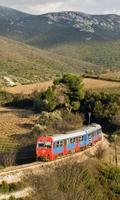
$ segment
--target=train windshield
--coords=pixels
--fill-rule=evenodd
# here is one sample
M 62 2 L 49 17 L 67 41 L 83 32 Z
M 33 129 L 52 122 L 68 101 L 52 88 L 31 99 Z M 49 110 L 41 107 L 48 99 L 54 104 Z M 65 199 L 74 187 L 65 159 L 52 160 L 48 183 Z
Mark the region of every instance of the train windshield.
M 45 147 L 50 148 L 51 148 L 51 142 L 45 142 Z
M 44 147 L 44 142 L 38 142 L 37 145 L 38 148 L 40 148 Z
M 47 148 L 51 148 L 51 144 L 52 146 L 51 142 L 44 142 L 40 141 L 42 142 L 38 142 L 37 146 L 38 148 L 42 148 L 46 147 Z

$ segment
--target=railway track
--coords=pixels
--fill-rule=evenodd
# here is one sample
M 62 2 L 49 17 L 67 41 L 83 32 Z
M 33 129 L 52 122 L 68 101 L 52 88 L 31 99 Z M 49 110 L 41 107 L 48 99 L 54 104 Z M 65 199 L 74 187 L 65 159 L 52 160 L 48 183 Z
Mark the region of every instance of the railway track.
M 68 160 L 72 158 L 76 158 L 78 157 L 82 159 L 80 161 L 82 162 L 90 157 L 86 154 L 88 153 L 94 156 L 95 155 L 93 155 L 97 147 L 101 144 L 105 145 L 107 148 L 108 143 L 105 138 L 103 140 L 98 142 L 93 146 L 89 147 L 83 151 L 81 151 L 77 153 L 71 154 L 64 156 L 60 157 L 56 160 L 48 162 L 39 162 L 37 161 L 33 163 L 21 165 L 13 167 L 7 168 L 4 169 L 0 171 L 0 181 L 2 177 L 12 174 L 13 175 L 21 173 L 22 174 L 24 172 L 28 172 L 30 169 L 31 171 L 36 169 L 37 168 L 42 168 L 53 165 L 57 165 L 59 163 L 63 161 Z

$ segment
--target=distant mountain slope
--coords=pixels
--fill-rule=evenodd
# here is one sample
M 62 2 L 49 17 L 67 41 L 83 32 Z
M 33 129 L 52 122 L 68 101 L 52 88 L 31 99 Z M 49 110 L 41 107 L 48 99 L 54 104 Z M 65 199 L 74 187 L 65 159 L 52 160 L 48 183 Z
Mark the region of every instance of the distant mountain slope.
M 120 71 L 120 40 L 116 40 L 118 41 L 109 41 L 100 42 L 94 41 L 80 42 L 76 44 L 75 43 L 69 44 L 63 44 L 53 47 L 48 50 L 51 50 L 52 52 L 56 52 L 57 54 L 71 57 L 75 59 L 81 60 L 102 66 L 100 67 L 104 69 L 106 68 L 111 69 L 119 69 Z
M 94 66 L 95 70 L 99 70 L 100 68 L 99 66 L 91 64 L 87 62 L 81 61 L 78 59 L 73 59 L 69 57 L 60 55 L 43 50 L 38 49 L 13 40 L 7 39 L 3 37 L 0 37 L 0 78 L 4 77 L 2 76 L 7 76 L 12 78 L 12 80 L 24 83 L 31 82 L 35 82 L 40 80 L 46 80 L 50 79 L 55 76 L 67 72 L 71 72 L 80 73 L 84 71 L 88 68 L 92 69 Z
M 120 39 L 120 15 L 90 15 L 78 12 L 66 12 L 50 13 L 42 15 L 38 15 L 38 16 L 26 14 L 15 10 L 3 7 L 0 7 L 0 35 L 6 36 L 18 40 L 23 41 L 36 46 L 43 47 L 53 46 L 54 45 L 64 43 L 74 43 L 79 41 L 98 40 L 107 40 Z

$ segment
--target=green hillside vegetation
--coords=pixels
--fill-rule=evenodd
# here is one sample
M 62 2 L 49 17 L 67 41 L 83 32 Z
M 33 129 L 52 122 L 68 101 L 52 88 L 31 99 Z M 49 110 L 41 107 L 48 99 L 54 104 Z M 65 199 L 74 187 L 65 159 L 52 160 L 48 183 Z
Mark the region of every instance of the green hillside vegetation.
M 114 42 L 93 42 L 91 45 L 91 42 L 85 43 L 66 45 L 57 46 L 53 48 L 48 50 L 38 49 L 19 42 L 14 41 L 0 36 L 0 78 L 4 76 L 10 77 L 14 81 L 22 83 L 26 83 L 37 82 L 43 80 L 53 79 L 55 76 L 59 76 L 67 72 L 80 73 L 87 74 L 92 76 L 96 75 L 102 78 L 109 79 L 120 80 L 120 75 L 119 71 L 120 63 L 120 41 Z M 3 83 L 2 78 L 0 82 Z M 112 69 L 112 72 L 109 70 Z M 117 74 L 116 72 L 117 69 Z
M 109 69 L 120 69 L 120 40 L 116 41 L 102 42 L 103 41 L 97 42 L 97 41 L 76 43 L 66 44 L 55 46 L 49 49 L 53 52 L 55 52 L 61 55 L 63 55 L 67 56 L 88 62 L 99 65 L 101 65 L 101 70 L 103 71 L 108 68 Z M 89 72 L 89 67 L 88 70 Z M 93 69 L 94 71 L 94 68 Z
M 109 132 L 108 133 L 110 137 L 112 133 L 120 128 L 119 122 L 115 125 L 113 122 L 113 118 L 120 113 L 120 94 L 115 92 L 113 92 L 111 96 L 111 90 L 99 91 L 93 90 L 85 91 L 82 83 L 82 79 L 80 77 L 73 74 L 66 74 L 60 79 L 58 79 L 54 81 L 54 85 L 49 88 L 46 92 L 38 93 L 35 94 L 33 108 L 38 112 L 46 111 L 47 112 L 55 112 L 55 116 L 57 111 L 60 111 L 56 114 L 60 116 L 60 118 L 56 120 L 56 118 L 54 121 L 52 117 L 49 117 L 45 118 L 44 114 L 43 112 L 43 116 L 40 117 L 40 119 L 37 123 L 43 126 L 45 125 L 47 127 L 46 130 L 57 130 L 61 132 L 64 128 L 69 130 L 79 128 L 75 124 L 76 120 L 76 119 L 80 114 L 80 116 L 84 116 L 84 120 L 83 120 L 79 118 L 80 124 L 85 122 L 88 123 L 89 119 L 88 113 L 90 112 L 91 114 L 91 123 L 97 122 L 101 124 L 105 132 Z M 70 124 L 75 125 L 71 127 L 69 124 L 65 127 L 64 122 L 67 124 L 65 116 L 69 118 Z M 75 113 L 79 115 L 77 116 L 73 115 L 71 115 Z M 41 121 L 42 117 L 44 120 Z M 64 119 L 63 121 L 60 119 Z
M 23 83 L 31 82 L 35 82 L 43 80 L 47 80 L 52 78 L 65 72 L 69 72 L 80 73 L 81 71 L 85 71 L 88 67 L 91 69 L 93 68 L 93 64 L 87 63 L 89 62 L 84 62 L 77 59 L 72 58 L 65 56 L 61 56 L 57 54 L 42 50 L 26 45 L 22 43 L 11 40 L 1 37 L 0 38 L 0 73 L 1 77 L 4 76 L 8 76 L 12 78 L 12 80 L 17 81 Z
M 31 196 L 35 196 L 37 200 L 52 200 L 57 198 L 57 200 L 83 200 L 81 199 L 88 200 L 117 200 L 119 199 L 120 191 L 120 170 L 118 167 L 117 169 L 111 165 L 104 164 L 99 162 L 95 160 L 88 160 L 83 163 L 77 162 L 73 160 L 71 162 L 70 160 L 67 162 L 65 162 L 55 166 L 57 167 L 53 170 L 46 170 L 46 174 L 44 176 L 43 174 L 39 175 L 29 175 L 26 179 L 25 177 L 25 182 L 32 187 L 34 192 Z

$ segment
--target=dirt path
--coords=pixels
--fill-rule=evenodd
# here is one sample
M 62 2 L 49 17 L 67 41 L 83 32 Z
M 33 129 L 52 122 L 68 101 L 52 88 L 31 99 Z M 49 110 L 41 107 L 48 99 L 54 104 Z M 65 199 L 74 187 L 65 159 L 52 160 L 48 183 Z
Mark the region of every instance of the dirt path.
M 21 85 L 13 87 L 10 87 L 6 88 L 6 91 L 14 94 L 21 94 L 19 93 L 26 94 L 30 94 L 36 91 L 43 91 L 47 90 L 48 87 L 52 85 L 52 81 L 46 81 L 44 82 L 34 84 L 22 85 Z
M 103 88 L 109 88 L 120 87 L 120 82 L 109 81 L 101 80 L 93 79 L 89 78 L 85 78 L 83 82 L 84 82 L 85 88 L 87 89 L 91 88 L 89 89 Z
M 30 94 L 34 92 L 35 91 L 45 91 L 48 87 L 52 85 L 53 82 L 51 81 L 45 81 L 47 82 L 43 82 L 34 84 L 23 85 L 12 87 L 10 87 L 6 88 L 6 91 L 14 94 L 20 94 L 18 93 L 26 94 Z M 118 82 L 109 81 L 101 80 L 93 79 L 89 78 L 85 78 L 83 81 L 86 89 L 88 89 L 105 88 L 120 87 L 120 83 Z

